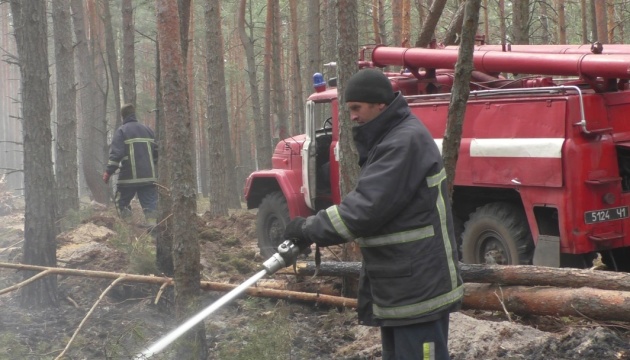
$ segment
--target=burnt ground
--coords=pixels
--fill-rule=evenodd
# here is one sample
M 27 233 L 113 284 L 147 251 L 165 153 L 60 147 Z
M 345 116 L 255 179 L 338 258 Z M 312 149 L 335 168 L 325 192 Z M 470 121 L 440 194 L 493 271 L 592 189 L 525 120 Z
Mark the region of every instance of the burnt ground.
M 357 326 L 354 310 L 278 299 L 242 296 L 212 314 L 205 320 L 209 359 L 380 359 L 379 329 Z M 526 317 L 511 315 L 511 322 L 505 313 L 467 310 L 451 315 L 450 350 L 452 359 L 630 359 L 630 324 L 598 322 L 582 318 Z M 172 309 L 172 292 L 166 291 L 155 305 L 158 286 L 137 284 L 117 286 L 103 297 L 74 339 L 64 359 L 130 359 L 176 326 Z M 13 291 L 0 295 L 0 359 L 54 359 L 61 353 L 88 312 L 112 281 L 74 276 L 58 276 L 60 307 L 46 310 L 26 309 L 19 307 L 19 291 Z M 66 221 L 69 229 L 58 237 L 58 266 L 66 268 L 147 274 L 154 273 L 153 256 L 153 240 L 141 226 L 122 223 L 111 210 L 93 209 Z M 255 213 L 243 210 L 222 218 L 200 217 L 199 229 L 204 280 L 237 284 L 258 272 L 263 261 L 257 251 L 255 228 Z M 0 216 L 0 262 L 20 262 L 23 215 L 17 208 Z M 336 289 L 338 280 L 329 278 L 296 279 L 294 275 L 275 274 L 269 284 L 309 285 L 314 291 Z M 0 290 L 21 282 L 20 272 L 0 268 Z M 203 293 L 203 303 L 207 306 L 225 294 L 211 291 Z M 171 359 L 170 347 L 151 359 Z M 136 222 L 141 221 L 141 215 L 135 214 Z

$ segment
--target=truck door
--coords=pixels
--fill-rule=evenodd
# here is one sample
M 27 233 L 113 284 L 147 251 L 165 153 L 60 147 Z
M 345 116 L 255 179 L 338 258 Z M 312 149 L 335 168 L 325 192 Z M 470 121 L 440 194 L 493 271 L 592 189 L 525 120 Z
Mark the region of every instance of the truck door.
M 317 107 L 313 101 L 307 101 L 305 109 L 306 109 L 305 120 L 305 140 L 302 149 L 302 183 L 303 185 L 301 190 L 303 194 L 306 204 L 310 209 L 315 209 L 315 200 L 317 192 L 316 173 L 316 158 L 317 154 L 316 141 L 316 120 L 317 116 L 316 111 Z

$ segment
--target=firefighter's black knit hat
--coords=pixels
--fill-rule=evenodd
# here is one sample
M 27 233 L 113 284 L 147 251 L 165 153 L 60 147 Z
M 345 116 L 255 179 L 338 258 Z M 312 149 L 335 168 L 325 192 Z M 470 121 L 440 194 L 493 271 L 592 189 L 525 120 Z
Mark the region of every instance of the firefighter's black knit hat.
M 385 104 L 389 105 L 395 97 L 390 80 L 380 70 L 368 68 L 361 70 L 353 75 L 347 82 L 345 92 L 345 102 L 361 102 L 381 104 Z
M 121 108 L 121 116 L 123 119 L 123 120 L 127 117 L 131 115 L 135 115 L 135 108 L 133 104 L 129 103 L 128 104 L 124 104 Z

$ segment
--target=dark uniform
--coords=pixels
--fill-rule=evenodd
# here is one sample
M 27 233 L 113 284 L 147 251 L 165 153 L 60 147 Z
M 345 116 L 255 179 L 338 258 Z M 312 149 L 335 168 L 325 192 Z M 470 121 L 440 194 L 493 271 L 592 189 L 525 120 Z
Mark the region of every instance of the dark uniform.
M 412 114 L 404 97 L 398 92 L 393 101 L 373 120 L 353 128 L 353 135 L 358 152 L 361 170 L 356 188 L 344 197 L 341 203 L 307 218 L 302 224 L 303 238 L 320 246 L 329 246 L 355 240 L 360 247 L 363 259 L 358 298 L 358 316 L 361 324 L 381 327 L 384 360 L 395 359 L 449 359 L 447 346 L 449 313 L 459 310 L 464 291 L 459 269 L 452 215 L 447 191 L 446 176 L 440 152 L 432 136 L 423 124 Z
M 155 184 L 157 180 L 157 147 L 155 142 L 153 130 L 137 121 L 135 114 L 131 113 L 124 117 L 123 124 L 116 130 L 110 146 L 109 159 L 106 170 L 106 174 L 110 175 L 120 168 L 118 177 L 116 194 L 118 206 L 123 216 L 131 215 L 130 203 L 133 197 L 137 194 L 148 223 L 154 226 L 157 216 L 157 190 Z

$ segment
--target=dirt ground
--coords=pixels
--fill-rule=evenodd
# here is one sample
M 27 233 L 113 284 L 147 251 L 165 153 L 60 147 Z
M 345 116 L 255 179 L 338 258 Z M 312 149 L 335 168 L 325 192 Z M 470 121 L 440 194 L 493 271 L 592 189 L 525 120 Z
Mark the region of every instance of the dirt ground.
M 89 318 L 84 318 L 111 282 L 110 280 L 71 276 L 58 276 L 60 306 L 44 310 L 26 309 L 19 307 L 19 290 L 0 294 L 0 359 L 56 359 L 64 349 L 79 326 L 84 321 L 63 359 L 130 359 L 166 334 L 177 325 L 172 312 L 172 291 L 165 291 L 155 305 L 158 287 L 150 285 L 119 285 L 102 298 Z M 276 299 L 242 296 L 213 313 L 205 321 L 209 359 L 380 359 L 380 341 L 378 329 L 358 326 L 354 310 Z M 482 359 L 630 359 L 630 323 L 603 323 L 579 318 L 527 317 L 511 316 L 511 322 L 504 313 L 467 310 L 451 315 L 449 343 L 451 356 L 453 360 Z M 141 226 L 123 224 L 111 210 L 93 209 L 88 217 L 58 237 L 58 265 L 65 268 L 148 274 L 153 271 L 153 240 Z M 242 210 L 224 218 L 201 216 L 199 229 L 204 280 L 237 284 L 258 272 L 263 261 L 257 251 L 255 228 L 255 212 Z M 17 208 L 0 215 L 0 262 L 20 262 L 23 215 Z M 294 275 L 275 274 L 272 278 L 275 283 L 307 283 L 314 289 L 335 289 L 338 280 L 329 278 L 296 279 Z M 0 268 L 0 292 L 22 281 L 19 271 Z M 205 307 L 225 294 L 218 292 L 205 292 L 202 299 Z M 168 348 L 152 359 L 171 359 L 172 355 Z M 141 223 L 141 216 L 135 215 L 136 221 Z

